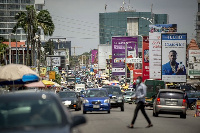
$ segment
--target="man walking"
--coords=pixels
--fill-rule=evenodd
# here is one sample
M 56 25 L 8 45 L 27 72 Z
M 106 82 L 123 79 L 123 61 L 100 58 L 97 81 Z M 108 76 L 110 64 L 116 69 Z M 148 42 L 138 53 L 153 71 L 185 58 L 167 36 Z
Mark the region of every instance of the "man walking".
M 132 124 L 126 127 L 130 128 L 134 128 L 134 124 L 137 117 L 138 112 L 140 109 L 142 113 L 146 119 L 148 123 L 148 126 L 146 128 L 152 127 L 153 125 L 150 120 L 146 113 L 144 108 L 145 106 L 144 107 L 146 92 L 146 88 L 147 88 L 145 84 L 142 83 L 142 77 L 140 76 L 138 76 L 136 82 L 137 86 L 136 87 L 136 92 L 134 97 L 132 98 L 136 100 L 136 102 L 137 106 L 136 106 L 133 119 L 131 123 Z

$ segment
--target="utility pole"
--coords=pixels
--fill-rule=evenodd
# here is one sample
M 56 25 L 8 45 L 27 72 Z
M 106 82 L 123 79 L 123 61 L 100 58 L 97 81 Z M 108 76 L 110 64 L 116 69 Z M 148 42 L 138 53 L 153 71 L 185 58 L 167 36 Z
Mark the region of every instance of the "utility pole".
M 81 47 L 75 46 L 70 48 L 74 48 L 74 58 L 75 56 L 75 49 L 78 48 L 83 48 Z

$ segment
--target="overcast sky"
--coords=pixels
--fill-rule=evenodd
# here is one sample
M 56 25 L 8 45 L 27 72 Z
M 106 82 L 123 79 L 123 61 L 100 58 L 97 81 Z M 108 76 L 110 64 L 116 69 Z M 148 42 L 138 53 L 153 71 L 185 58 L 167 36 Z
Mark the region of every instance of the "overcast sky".
M 54 33 L 52 37 L 64 37 L 68 39 L 66 40 L 71 41 L 72 47 L 77 46 L 83 48 L 76 48 L 76 55 L 79 55 L 85 52 L 89 52 L 92 49 L 97 49 L 99 44 L 99 13 L 105 13 L 105 3 L 107 6 L 106 12 L 117 12 L 122 4 L 124 0 L 45 0 L 45 6 L 44 8 L 48 10 L 51 14 L 53 21 L 55 25 L 55 29 Z M 128 7 L 130 1 L 130 7 L 138 12 L 151 12 L 151 4 L 153 4 L 153 13 L 158 14 L 169 14 L 169 24 L 177 24 L 179 34 L 180 33 L 188 33 L 188 43 L 193 38 L 195 38 L 196 33 L 195 29 L 197 8 L 198 8 L 197 0 L 129 0 L 125 0 L 125 8 Z

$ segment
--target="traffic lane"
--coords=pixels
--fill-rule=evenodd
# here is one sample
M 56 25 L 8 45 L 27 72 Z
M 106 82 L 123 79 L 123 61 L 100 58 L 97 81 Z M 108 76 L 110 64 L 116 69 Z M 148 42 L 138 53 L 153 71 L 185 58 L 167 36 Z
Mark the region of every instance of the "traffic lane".
M 165 133 L 171 132 L 182 133 L 186 132 L 199 133 L 200 129 L 199 123 L 200 117 L 198 119 L 196 116 L 196 118 L 191 115 L 187 115 L 187 119 L 181 119 L 179 115 L 159 115 L 159 117 L 153 117 L 152 114 L 153 113 L 152 109 L 146 109 L 146 111 L 148 115 L 154 126 L 150 128 L 145 128 L 148 124 L 145 119 L 140 110 L 134 126 L 136 128 L 132 129 L 128 129 L 126 126 L 130 124 L 132 119 L 135 107 L 135 104 L 125 104 L 125 111 L 123 112 L 120 111 L 120 108 L 112 108 L 110 114 L 107 114 L 107 112 L 88 112 L 88 113 L 84 115 L 87 119 L 87 123 L 83 125 L 79 126 L 79 128 L 82 132 L 83 133 L 103 133 L 101 132 L 108 133 L 113 132 L 117 133 L 128 132 L 126 133 L 133 132 L 143 133 L 146 132 L 151 133 L 160 132 Z M 82 109 L 81 111 L 77 111 L 71 110 L 72 114 L 82 114 Z

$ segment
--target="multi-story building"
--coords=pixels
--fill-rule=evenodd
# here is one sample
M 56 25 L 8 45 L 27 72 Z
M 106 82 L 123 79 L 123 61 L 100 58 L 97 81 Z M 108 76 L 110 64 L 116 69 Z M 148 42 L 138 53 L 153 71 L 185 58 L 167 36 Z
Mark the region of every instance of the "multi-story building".
M 100 13 L 99 16 L 99 36 L 100 44 L 111 44 L 111 40 L 112 36 L 138 36 L 136 35 L 148 36 L 149 32 L 149 25 L 152 24 L 168 24 L 168 15 L 166 14 L 155 14 L 151 12 L 136 12 L 132 10 L 128 11 L 122 10 L 121 11 L 108 13 Z M 139 38 L 139 46 L 137 47 L 141 48 L 141 38 Z
M 43 10 L 43 8 L 45 0 L 0 0 L 0 37 L 4 37 L 5 39 L 9 39 L 9 33 L 12 33 L 12 30 L 16 23 L 15 16 L 17 13 L 21 11 L 26 12 L 26 6 L 29 5 L 34 5 L 35 9 L 38 11 Z M 26 40 L 26 35 L 22 28 L 18 28 L 16 34 L 11 37 L 12 38 L 14 38 L 19 41 L 20 40 Z M 41 36 L 41 39 L 45 37 Z
M 198 8 L 196 22 L 196 41 L 199 47 L 200 47 L 200 0 L 197 0 L 198 4 Z

